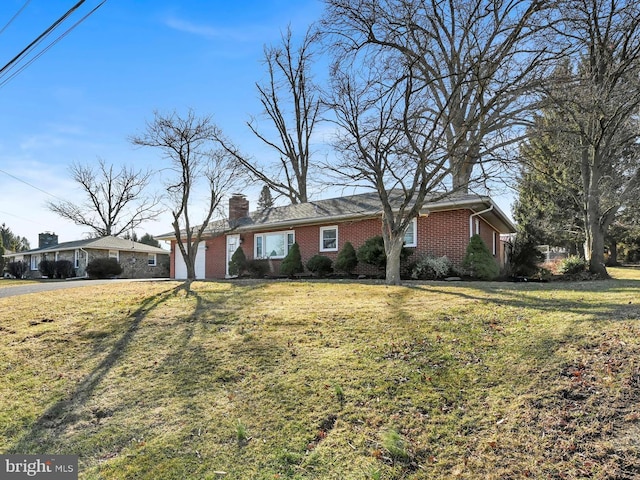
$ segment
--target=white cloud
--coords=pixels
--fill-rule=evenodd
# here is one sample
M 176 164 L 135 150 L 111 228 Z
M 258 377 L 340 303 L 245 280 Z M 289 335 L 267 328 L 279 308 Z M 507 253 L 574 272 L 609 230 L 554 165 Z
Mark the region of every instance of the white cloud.
M 255 27 L 221 28 L 208 25 L 200 24 L 174 17 L 168 17 L 165 21 L 166 26 L 175 30 L 209 39 L 218 39 L 245 42 L 253 41 L 262 36 Z

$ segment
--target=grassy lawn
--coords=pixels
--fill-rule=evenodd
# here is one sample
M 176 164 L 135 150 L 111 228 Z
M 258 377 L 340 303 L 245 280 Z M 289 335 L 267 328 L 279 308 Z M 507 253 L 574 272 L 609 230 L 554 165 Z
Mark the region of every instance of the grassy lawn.
M 38 283 L 40 282 L 38 280 L 22 279 L 10 279 L 0 278 L 0 289 L 3 288 L 15 286 L 25 285 L 29 284 Z
M 79 454 L 82 479 L 403 479 L 637 478 L 640 474 L 640 269 L 611 269 L 616 280 L 578 283 L 424 283 L 396 287 L 356 282 L 195 282 L 189 295 L 180 282 L 113 284 L 0 299 L 0 452 Z

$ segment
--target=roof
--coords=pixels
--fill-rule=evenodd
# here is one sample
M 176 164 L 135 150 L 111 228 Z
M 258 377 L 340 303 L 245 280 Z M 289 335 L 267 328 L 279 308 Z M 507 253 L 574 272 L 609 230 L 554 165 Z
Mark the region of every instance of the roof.
M 239 233 L 270 229 L 281 229 L 299 226 L 376 217 L 382 215 L 382 205 L 377 192 L 367 193 L 270 208 L 260 211 L 255 211 L 231 224 L 227 219 L 210 222 L 204 232 L 204 236 L 215 236 L 232 231 Z M 425 202 L 422 211 L 424 213 L 465 208 L 477 213 L 490 209 L 481 215 L 501 233 L 515 232 L 515 226 L 511 221 L 498 207 L 490 197 L 471 194 L 457 194 L 432 202 Z M 395 191 L 390 198 L 391 205 L 398 209 L 402 199 L 401 192 Z M 171 240 L 175 238 L 174 232 L 156 236 L 160 240 Z
M 6 257 L 48 253 L 52 253 L 71 250 L 82 249 L 117 250 L 120 251 L 133 251 L 141 253 L 162 254 L 170 254 L 167 250 L 133 241 L 111 236 L 95 238 L 60 243 L 56 245 L 8 254 Z

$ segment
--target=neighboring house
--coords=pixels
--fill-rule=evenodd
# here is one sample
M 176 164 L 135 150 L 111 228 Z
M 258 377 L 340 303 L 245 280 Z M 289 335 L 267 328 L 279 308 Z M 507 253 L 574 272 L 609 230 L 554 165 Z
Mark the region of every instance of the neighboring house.
M 272 273 L 277 274 L 282 260 L 295 241 L 300 247 L 303 264 L 317 253 L 335 260 L 339 252 L 348 240 L 356 249 L 368 239 L 381 234 L 381 204 L 376 192 L 357 195 L 273 208 L 249 213 L 249 203 L 244 195 L 235 194 L 230 198 L 228 219 L 211 222 L 205 231 L 196 256 L 196 278 L 229 278 L 228 262 L 239 245 L 248 259 L 269 259 Z M 405 235 L 405 245 L 413 251 L 407 262 L 415 261 L 421 254 L 447 257 L 457 265 L 462 262 L 471 235 L 479 233 L 501 267 L 504 263 L 505 247 L 499 235 L 515 232 L 514 225 L 489 197 L 474 195 L 459 195 L 449 199 L 425 204 L 419 217 L 412 222 Z M 186 279 L 186 266 L 172 232 L 155 238 L 171 242 L 171 278 Z M 370 266 L 360 264 L 355 272 L 367 274 L 378 273 Z
M 89 262 L 96 258 L 115 258 L 120 264 L 123 270 L 119 278 L 154 278 L 169 277 L 169 252 L 160 248 L 111 236 L 67 242 L 57 244 L 57 235 L 48 233 L 39 235 L 39 248 L 5 255 L 7 263 L 14 261 L 25 261 L 29 267 L 27 277 L 36 278 L 41 276 L 38 268 L 41 261 L 46 260 L 68 260 L 72 262 L 77 277 L 86 276 L 86 268 Z

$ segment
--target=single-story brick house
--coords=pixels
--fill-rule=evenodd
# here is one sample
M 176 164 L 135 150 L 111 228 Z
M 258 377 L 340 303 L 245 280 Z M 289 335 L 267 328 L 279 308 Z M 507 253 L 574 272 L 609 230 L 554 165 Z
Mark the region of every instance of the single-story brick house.
M 381 234 L 381 205 L 377 192 L 356 195 L 272 208 L 249 213 L 249 201 L 238 193 L 230 198 L 228 219 L 211 222 L 205 231 L 196 256 L 196 278 L 220 279 L 229 277 L 229 259 L 240 245 L 248 260 L 268 257 L 273 273 L 278 273 L 280 263 L 293 243 L 297 242 L 300 248 L 303 264 L 317 253 L 335 259 L 347 240 L 357 249 L 368 239 Z M 499 235 L 515 232 L 515 226 L 488 196 L 458 195 L 445 200 L 426 203 L 419 217 L 414 220 L 405 235 L 405 244 L 413 253 L 409 260 L 415 259 L 421 254 L 447 257 L 458 265 L 462 260 L 472 234 L 479 234 L 492 252 L 499 264 L 504 265 L 505 247 Z M 186 267 L 173 233 L 168 233 L 155 238 L 171 242 L 171 278 L 186 278 Z M 375 273 L 369 265 L 358 265 L 357 273 Z
M 33 278 L 40 277 L 39 265 L 42 260 L 68 260 L 72 262 L 77 277 L 82 277 L 86 275 L 86 267 L 91 260 L 105 257 L 117 259 L 123 270 L 119 278 L 158 278 L 169 277 L 169 252 L 164 249 L 120 238 L 109 236 L 61 243 L 57 243 L 57 235 L 48 233 L 39 235 L 39 248 L 10 254 L 4 256 L 8 262 L 17 261 L 25 261 L 29 267 L 26 276 Z

